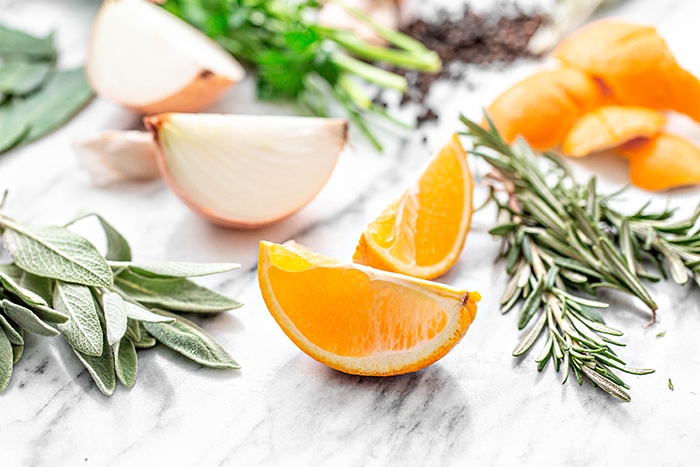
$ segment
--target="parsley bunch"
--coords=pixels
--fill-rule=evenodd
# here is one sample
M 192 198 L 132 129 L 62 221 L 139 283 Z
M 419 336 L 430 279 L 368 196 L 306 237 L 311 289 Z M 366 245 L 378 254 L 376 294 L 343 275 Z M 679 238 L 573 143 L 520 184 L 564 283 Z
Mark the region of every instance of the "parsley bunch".
M 368 113 L 378 115 L 398 123 L 369 97 L 361 81 L 372 83 L 386 89 L 393 89 L 403 92 L 407 86 L 406 78 L 369 63 L 418 71 L 437 72 L 442 66 L 437 54 L 413 39 L 399 32 L 378 25 L 362 11 L 346 7 L 347 11 L 359 20 L 372 27 L 390 46 L 379 46 L 368 43 L 349 31 L 321 26 L 314 21 L 320 6 L 317 0 L 305 0 L 294 2 L 286 0 L 168 0 L 163 7 L 195 26 L 217 41 L 237 59 L 256 71 L 258 98 L 292 101 L 305 112 L 319 116 L 328 116 L 329 97 L 342 105 L 351 121 L 366 135 L 377 149 L 382 149 L 365 120 Z

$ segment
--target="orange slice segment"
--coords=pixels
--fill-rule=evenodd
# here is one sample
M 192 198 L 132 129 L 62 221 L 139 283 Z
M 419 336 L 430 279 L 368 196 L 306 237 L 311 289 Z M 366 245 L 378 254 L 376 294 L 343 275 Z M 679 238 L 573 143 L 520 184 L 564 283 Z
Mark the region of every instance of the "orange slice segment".
M 417 371 L 435 362 L 449 352 L 462 338 L 475 317 L 479 294 L 440 284 L 351 263 L 347 263 L 303 249 L 263 241 L 259 247 L 258 278 L 263 297 L 271 314 L 288 337 L 303 351 L 316 360 L 342 372 L 361 375 L 386 376 Z
M 611 91 L 616 103 L 645 106 L 661 110 L 673 110 L 684 113 L 700 122 L 700 81 L 679 65 L 662 37 L 652 27 L 634 24 L 614 19 L 605 19 L 591 23 L 575 32 L 566 39 L 552 52 L 553 56 L 569 67 L 578 67 L 604 82 Z
M 563 154 L 575 157 L 582 157 L 592 153 L 615 147 L 638 137 L 650 138 L 658 134 L 662 129 L 666 121 L 664 115 L 655 110 L 637 106 L 627 106 L 609 105 L 600 107 L 582 116 L 574 125 L 562 142 L 561 149 Z
M 655 137 L 647 140 L 633 141 L 619 148 L 619 152 L 630 160 L 630 179 L 633 184 L 643 189 L 654 191 L 665 190 L 678 187 L 700 183 L 700 149 L 688 140 L 671 134 L 662 133 Z
M 505 140 L 510 143 L 521 135 L 535 150 L 545 150 L 559 145 L 564 137 L 580 116 L 601 104 L 605 98 L 603 91 L 595 80 L 583 71 L 571 68 L 562 68 L 537 73 L 517 83 L 502 94 L 486 109 L 488 115 Z
M 473 208 L 472 198 L 473 190 L 473 180 L 467 161 L 467 156 L 456 133 L 432 158 L 417 183 L 383 211 L 379 217 L 369 224 L 360 239 L 353 257 L 354 262 L 389 271 L 397 272 L 426 279 L 432 279 L 443 274 L 455 264 L 462 250 L 470 227 Z

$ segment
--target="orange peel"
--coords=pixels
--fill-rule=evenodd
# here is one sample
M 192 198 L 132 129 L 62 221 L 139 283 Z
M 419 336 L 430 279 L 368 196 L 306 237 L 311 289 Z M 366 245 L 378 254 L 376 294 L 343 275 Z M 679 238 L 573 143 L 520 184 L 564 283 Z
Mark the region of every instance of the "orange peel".
M 644 107 L 630 106 L 609 105 L 597 108 L 582 116 L 574 125 L 563 140 L 561 147 L 561 152 L 566 155 L 574 157 L 582 157 L 597 152 L 616 147 L 636 138 L 650 138 L 656 136 L 664 127 L 666 120 L 663 114 L 658 111 Z
M 596 81 L 583 71 L 573 68 L 560 68 L 560 69 L 541 71 L 517 83 L 496 98 L 486 111 L 489 117 L 505 140 L 510 143 L 521 135 L 535 150 L 545 150 L 559 145 L 579 117 L 602 103 L 605 97 L 604 92 Z
M 646 190 L 655 191 L 665 190 L 700 183 L 700 149 L 690 141 L 675 135 L 662 133 L 653 138 L 644 140 L 635 140 L 620 147 L 618 151 L 630 161 L 630 180 L 634 185 Z
M 615 19 L 604 19 L 586 25 L 569 36 L 552 52 L 552 56 L 568 67 L 577 67 L 603 82 L 610 89 L 614 101 L 621 104 L 639 105 L 661 110 L 672 110 L 686 114 L 697 121 L 700 121 L 700 80 L 679 65 L 665 41 L 653 27 L 639 25 Z

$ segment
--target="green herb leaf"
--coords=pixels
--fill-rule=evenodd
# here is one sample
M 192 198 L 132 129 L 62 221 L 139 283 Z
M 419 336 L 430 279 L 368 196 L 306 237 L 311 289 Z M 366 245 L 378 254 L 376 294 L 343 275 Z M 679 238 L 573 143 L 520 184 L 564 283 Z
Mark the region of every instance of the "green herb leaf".
M 112 273 L 105 260 L 91 243 L 84 238 L 64 228 L 52 226 L 46 227 L 38 227 L 20 224 L 0 216 L 0 223 L 5 229 L 2 236 L 3 244 L 17 265 L 25 271 L 44 277 L 49 277 L 69 282 L 92 286 L 101 286 L 108 287 L 112 285 Z
M 68 223 L 67 226 L 89 217 L 95 217 L 100 223 L 105 233 L 107 241 L 107 251 L 105 257 L 108 261 L 131 261 L 131 250 L 129 244 L 122 234 L 100 215 L 95 213 L 88 213 L 77 218 Z
M 121 296 L 116 293 L 110 292 L 106 292 L 102 297 L 102 303 L 105 319 L 105 325 L 107 333 L 107 340 L 110 346 L 114 345 L 120 341 L 126 332 L 127 326 L 127 318 L 126 305 Z
M 11 344 L 16 345 L 23 345 L 24 343 L 22 335 L 10 324 L 2 314 L 0 314 L 0 329 L 4 330 Z
M 158 278 L 182 278 L 212 275 L 230 271 L 239 268 L 241 264 L 233 263 L 192 263 L 178 262 L 156 263 L 144 264 L 146 263 L 119 262 L 113 261 L 109 263 L 112 268 L 128 268 L 137 274 L 145 277 Z
M 11 277 L 0 271 L 0 282 L 4 289 L 12 293 L 22 300 L 25 304 L 36 306 L 48 306 L 48 303 L 40 296 L 29 289 L 22 287 L 14 281 Z
M 674 390 L 674 386 L 670 377 L 668 380 L 668 388 L 672 391 Z
M 20 31 L 14 30 L 0 25 L 0 57 L 9 58 L 19 58 L 28 57 L 34 60 L 53 60 L 56 54 L 53 43 L 53 38 L 51 35 L 44 38 L 38 38 Z
M 138 367 L 138 361 L 136 349 L 133 343 L 130 339 L 126 338 L 114 345 L 114 354 L 116 374 L 118 379 L 124 386 L 128 388 L 132 387 L 136 379 Z
M 126 308 L 125 309 L 126 314 L 130 319 L 139 321 L 148 322 L 160 322 L 167 323 L 174 322 L 174 319 L 154 313 L 150 311 L 139 305 L 136 305 L 125 301 Z
M 5 299 L 3 299 L 1 303 L 6 315 L 25 330 L 32 333 L 45 336 L 55 336 L 60 334 L 56 329 L 45 323 L 29 309 Z
M 123 270 L 115 278 L 115 284 L 125 293 L 135 300 L 153 307 L 159 307 L 169 310 L 199 313 L 215 313 L 241 307 L 240 303 L 211 290 L 196 284 L 188 279 L 180 278 L 154 278 L 141 275 L 129 270 Z
M 52 69 L 52 64 L 44 62 L 21 62 L 8 62 L 0 63 L 0 93 L 6 93 L 16 95 L 24 95 L 33 91 L 39 87 Z
M 99 356 L 103 354 L 103 334 L 94 300 L 88 287 L 80 285 L 66 283 L 59 281 L 54 292 L 54 306 L 69 317 L 68 321 L 58 325 L 60 331 L 71 346 L 82 354 L 93 356 Z
M 33 141 L 51 132 L 63 124 L 89 103 L 94 96 L 85 78 L 82 68 L 56 72 L 50 75 L 42 87 L 22 101 L 19 106 L 30 123 L 30 130 L 24 138 L 25 142 Z
M 11 343 L 3 329 L 0 329 L 0 393 L 4 392 L 8 385 L 11 378 L 13 367 L 14 357 Z
M 0 133 L 0 153 L 10 149 L 22 140 L 29 130 L 29 123 L 26 116 L 23 112 L 17 110 L 17 106 L 12 103 L 0 106 L 0 127 L 2 130 Z
M 144 323 L 144 327 L 160 342 L 173 350 L 194 361 L 208 367 L 238 369 L 240 367 L 227 352 L 202 329 L 192 322 L 178 315 L 158 310 L 165 316 L 176 319 L 174 323 Z
M 92 378 L 102 393 L 108 396 L 113 394 L 116 386 L 115 367 L 114 357 L 112 348 L 108 345 L 106 341 L 102 341 L 101 346 L 102 350 L 100 354 L 96 355 L 88 355 L 73 347 L 74 352 L 87 369 Z

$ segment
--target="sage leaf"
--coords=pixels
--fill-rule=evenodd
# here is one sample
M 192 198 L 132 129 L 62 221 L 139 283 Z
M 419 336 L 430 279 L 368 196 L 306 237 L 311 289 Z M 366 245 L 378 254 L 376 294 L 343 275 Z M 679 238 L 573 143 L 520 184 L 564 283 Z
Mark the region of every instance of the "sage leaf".
M 110 346 L 114 345 L 120 341 L 126 332 L 127 324 L 126 304 L 120 295 L 113 292 L 106 292 L 102 298 L 102 303 L 105 319 L 105 324 L 107 335 L 107 340 Z
M 175 318 L 175 323 L 142 323 L 146 329 L 155 339 L 173 350 L 194 361 L 208 367 L 237 369 L 241 367 L 233 359 L 209 334 L 192 322 L 178 315 L 158 310 L 165 316 Z
M 30 291 L 43 299 L 43 303 L 47 304 L 51 302 L 53 293 L 53 279 L 38 276 L 27 272 L 21 269 L 14 264 L 10 263 L 11 264 L 0 264 L 0 273 L 4 274 L 22 288 Z
M 57 326 L 68 343 L 75 349 L 83 354 L 91 356 L 100 356 L 103 352 L 103 334 L 94 300 L 89 288 L 81 285 L 71 284 L 58 281 L 54 293 L 54 306 L 69 317 L 68 321 Z
M 2 314 L 0 314 L 0 329 L 4 330 L 11 344 L 16 345 L 23 345 L 24 343 L 22 335 L 12 326 Z
M 14 356 L 11 343 L 4 331 L 5 330 L 0 329 L 0 393 L 4 392 L 8 385 L 12 374 Z
M 23 100 L 19 106 L 27 117 L 30 123 L 30 130 L 22 141 L 27 142 L 36 140 L 59 127 L 85 106 L 94 96 L 81 68 L 71 70 L 55 72 L 48 77 L 41 88 Z
M 22 300 L 25 303 L 29 305 L 40 306 L 48 306 L 48 304 L 42 297 L 30 290 L 22 287 L 18 284 L 9 276 L 0 271 L 0 283 L 4 289 L 12 293 Z
M 3 299 L 1 303 L 6 315 L 25 330 L 32 333 L 45 336 L 54 336 L 59 335 L 59 332 L 54 328 L 44 322 L 29 309 L 5 299 Z
M 0 128 L 3 128 L 0 132 L 0 153 L 10 149 L 22 140 L 29 130 L 29 123 L 25 115 L 21 112 L 16 110 L 17 106 L 13 104 L 0 106 Z
M 17 61 L 13 62 L 5 62 L 0 64 L 0 92 L 16 95 L 25 95 L 35 90 L 40 86 L 51 70 L 53 64 L 45 62 L 34 62 Z
M 95 217 L 100 223 L 106 236 L 107 244 L 107 250 L 105 258 L 110 261 L 131 261 L 131 250 L 128 242 L 119 231 L 115 228 L 100 215 L 95 213 L 89 213 L 76 218 L 66 225 L 70 225 L 88 217 Z
M 114 345 L 114 354 L 116 375 L 120 382 L 127 388 L 132 387 L 135 382 L 138 368 L 138 362 L 136 349 L 133 342 L 130 339 L 126 338 Z
M 0 25 L 0 56 L 7 58 L 17 58 L 28 57 L 37 60 L 54 60 L 56 53 L 53 43 L 53 39 L 52 35 L 42 38 L 35 37 L 20 31 L 14 30 Z
M 22 345 L 12 345 L 13 359 L 13 364 L 15 364 L 20 360 L 23 353 L 24 346 Z
M 73 347 L 74 352 L 87 369 L 92 378 L 102 393 L 109 396 L 114 392 L 116 386 L 115 367 L 114 357 L 112 349 L 105 341 L 101 341 L 101 346 L 102 350 L 100 354 L 96 355 L 88 355 Z
M 45 227 L 39 227 L 24 225 L 2 218 L 0 223 L 5 229 L 2 236 L 3 244 L 15 262 L 22 269 L 35 275 L 91 286 L 101 286 L 108 287 L 112 285 L 112 275 L 111 270 L 94 245 L 84 238 L 62 227 L 51 226 Z
M 141 306 L 137 305 L 127 302 L 125 302 L 125 310 L 127 317 L 137 321 L 152 322 L 173 322 L 174 319 L 154 313 L 146 309 Z
M 116 267 L 128 267 L 134 272 L 145 277 L 160 278 L 182 278 L 203 276 L 217 274 L 230 271 L 240 267 L 240 264 L 234 263 L 197 263 L 175 262 L 152 263 L 148 264 L 142 263 L 120 262 L 111 262 L 109 266 Z
M 204 287 L 200 286 L 185 278 L 154 278 L 141 275 L 128 269 L 120 272 L 115 278 L 115 284 L 124 292 L 135 300 L 153 307 L 163 308 L 169 310 L 197 313 L 215 313 L 240 307 L 243 305 L 236 301 Z

